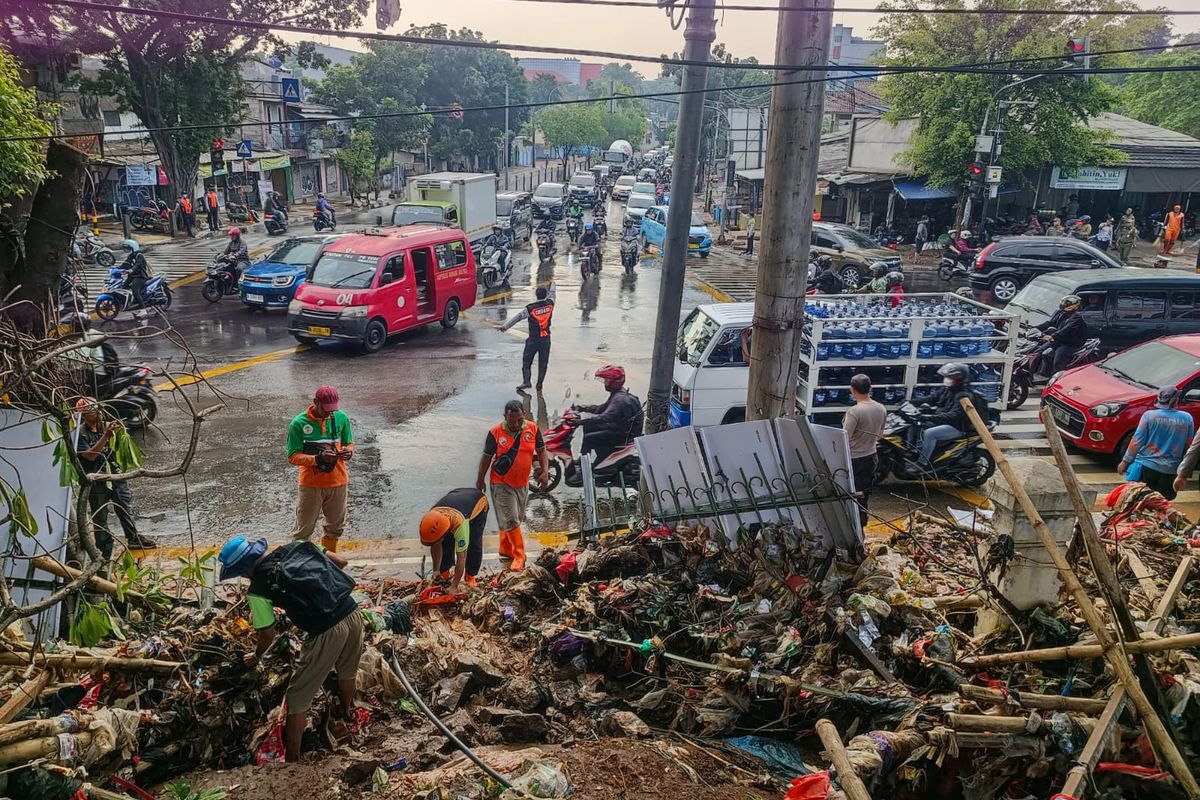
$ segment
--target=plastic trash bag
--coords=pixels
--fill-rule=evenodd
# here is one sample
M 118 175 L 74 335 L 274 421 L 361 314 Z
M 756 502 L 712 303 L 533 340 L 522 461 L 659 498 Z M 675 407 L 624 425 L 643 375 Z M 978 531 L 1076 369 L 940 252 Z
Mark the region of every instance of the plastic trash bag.
M 757 736 L 743 736 L 725 740 L 728 744 L 762 759 L 766 764 L 771 773 L 786 780 L 797 775 L 805 775 L 811 771 L 796 748 L 788 743 L 767 737 Z
M 550 759 L 544 759 L 534 762 L 530 762 L 525 772 L 517 778 L 510 781 L 510 790 L 503 793 L 502 798 L 512 798 L 524 795 L 540 798 L 559 798 L 566 797 L 570 790 L 570 784 L 561 763 Z
M 825 800 L 829 793 L 831 786 L 828 770 L 798 777 L 792 780 L 788 791 L 785 796 L 785 800 Z

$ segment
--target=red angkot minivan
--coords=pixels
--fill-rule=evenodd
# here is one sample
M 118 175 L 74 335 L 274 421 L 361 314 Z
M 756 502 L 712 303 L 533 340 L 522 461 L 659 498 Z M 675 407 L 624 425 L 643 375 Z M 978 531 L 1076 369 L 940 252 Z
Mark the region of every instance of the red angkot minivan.
M 471 249 L 461 230 L 437 226 L 409 226 L 346 236 L 327 244 L 288 308 L 288 330 L 300 343 L 310 344 L 324 338 L 358 342 L 365 352 L 378 352 L 389 336 L 438 321 L 446 328 L 454 327 L 463 311 L 474 305 L 476 294 L 476 267 Z

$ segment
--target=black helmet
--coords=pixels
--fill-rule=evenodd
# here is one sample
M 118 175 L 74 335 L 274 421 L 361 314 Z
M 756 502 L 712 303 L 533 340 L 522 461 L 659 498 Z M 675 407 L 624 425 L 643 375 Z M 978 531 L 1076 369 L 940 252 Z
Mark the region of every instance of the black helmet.
M 939 369 L 937 374 L 943 378 L 951 378 L 954 388 L 959 388 L 967 386 L 970 382 L 970 372 L 969 367 L 965 364 L 956 362 L 946 364 Z
M 885 279 L 887 288 L 891 288 L 897 286 L 902 286 L 904 281 L 904 274 L 898 271 L 888 272 Z
M 1082 301 L 1081 297 L 1077 295 L 1072 294 L 1063 297 L 1060 303 L 1060 309 L 1064 311 L 1073 311 L 1077 310 L 1081 307 Z
M 878 278 L 884 277 L 887 273 L 887 267 L 882 263 L 875 263 L 870 268 L 871 277 Z

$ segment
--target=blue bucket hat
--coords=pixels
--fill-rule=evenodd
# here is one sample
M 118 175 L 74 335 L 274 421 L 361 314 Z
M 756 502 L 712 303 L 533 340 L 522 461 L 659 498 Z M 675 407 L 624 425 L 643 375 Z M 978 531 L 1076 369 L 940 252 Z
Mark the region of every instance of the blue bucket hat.
M 222 548 L 218 556 L 218 561 L 221 565 L 219 580 L 223 581 L 248 575 L 257 561 L 267 550 L 267 540 L 263 538 L 252 542 L 243 536 L 237 536 L 228 541 Z

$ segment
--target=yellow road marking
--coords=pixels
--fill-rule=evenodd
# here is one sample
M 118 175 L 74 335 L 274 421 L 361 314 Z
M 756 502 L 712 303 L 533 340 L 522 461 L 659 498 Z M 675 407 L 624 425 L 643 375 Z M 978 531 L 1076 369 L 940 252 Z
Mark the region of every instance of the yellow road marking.
M 485 303 L 513 296 L 513 290 L 508 291 L 502 292 L 481 298 L 478 302 L 481 303 Z
M 158 557 L 169 558 L 189 557 L 217 553 L 222 545 L 211 545 L 194 548 L 183 546 L 170 546 L 147 550 L 131 548 L 130 553 L 136 558 Z M 337 552 L 380 550 L 387 548 L 393 548 L 403 543 L 403 538 L 393 539 L 346 539 L 339 543 Z M 532 532 L 526 531 L 526 537 L 537 540 L 543 547 L 562 547 L 567 546 L 569 531 Z M 419 538 L 414 534 L 411 541 L 419 543 Z
M 724 292 L 698 277 L 692 276 L 692 280 L 698 287 L 702 291 L 711 296 L 715 299 L 721 302 L 733 302 L 733 298 Z
M 187 375 L 176 378 L 171 378 L 154 386 L 155 390 L 160 392 L 169 391 L 196 383 L 203 380 L 238 371 L 260 364 L 276 360 L 292 354 L 303 352 L 311 348 L 307 345 L 297 345 L 297 346 L 285 348 L 227 364 L 196 374 Z

